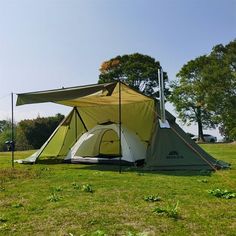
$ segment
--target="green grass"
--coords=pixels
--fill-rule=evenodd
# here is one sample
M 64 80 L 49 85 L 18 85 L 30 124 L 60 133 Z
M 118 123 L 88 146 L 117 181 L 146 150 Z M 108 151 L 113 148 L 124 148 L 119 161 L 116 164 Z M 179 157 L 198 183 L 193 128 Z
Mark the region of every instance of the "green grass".
M 25 165 L 15 164 L 15 168 L 11 169 L 11 162 L 10 153 L 0 153 L 0 235 L 108 235 L 169 235 L 207 235 L 236 235 L 236 198 L 229 199 L 217 198 L 208 192 L 217 188 L 235 192 L 236 188 L 236 145 L 230 144 L 206 144 L 201 146 L 216 158 L 232 163 L 232 169 L 220 171 L 207 175 L 199 171 L 170 171 L 146 172 L 138 171 L 133 168 L 123 167 L 123 172 L 119 175 L 117 167 L 113 166 L 66 164 L 47 164 Z M 146 196 L 159 196 L 162 201 L 145 201 Z M 17 152 L 15 158 L 22 158 L 33 152 Z

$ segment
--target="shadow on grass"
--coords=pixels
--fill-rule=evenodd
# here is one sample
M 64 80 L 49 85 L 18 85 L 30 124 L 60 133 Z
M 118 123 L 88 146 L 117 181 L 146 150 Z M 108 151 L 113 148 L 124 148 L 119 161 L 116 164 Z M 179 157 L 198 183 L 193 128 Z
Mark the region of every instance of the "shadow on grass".
M 139 174 L 137 175 L 150 174 L 166 175 L 175 176 L 211 176 L 212 172 L 213 171 L 205 170 L 149 170 L 142 167 L 138 167 L 131 165 L 124 165 L 124 163 L 121 167 L 121 173 L 124 173 L 131 172 Z M 115 172 L 119 173 L 120 169 L 119 164 L 97 164 L 85 163 L 81 164 L 77 163 L 75 164 L 71 163 L 67 163 L 63 160 L 62 159 L 58 159 L 52 158 L 54 159 L 42 159 L 37 161 L 37 164 L 46 165 L 64 164 L 68 164 L 68 169 L 88 170 L 101 171 L 108 171 Z
M 177 176 L 210 176 L 212 175 L 212 171 L 206 170 L 148 170 L 141 168 L 143 167 L 127 166 L 121 166 L 121 173 L 124 173 L 131 172 L 139 174 L 137 175 L 150 174 L 166 175 Z M 72 164 L 74 169 L 83 170 L 105 171 L 119 172 L 120 168 L 118 165 L 114 165 L 96 164 L 78 164 Z

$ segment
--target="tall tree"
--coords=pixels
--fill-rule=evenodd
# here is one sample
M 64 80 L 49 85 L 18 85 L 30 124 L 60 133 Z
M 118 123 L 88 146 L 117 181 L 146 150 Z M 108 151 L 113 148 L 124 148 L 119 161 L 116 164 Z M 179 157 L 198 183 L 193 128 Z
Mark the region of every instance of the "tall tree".
M 186 124 L 197 123 L 198 127 L 198 140 L 204 141 L 203 128 L 214 127 L 214 124 L 211 119 L 212 113 L 208 110 L 207 105 L 205 102 L 206 90 L 203 74 L 204 67 L 208 62 L 208 56 L 202 56 L 190 61 L 185 65 L 181 69 L 177 75 L 180 80 L 173 82 L 170 86 L 172 90 L 171 94 L 169 97 L 169 101 L 173 103 L 175 106 L 180 119 Z
M 236 40 L 235 40 L 224 46 L 221 44 L 215 46 L 208 57 L 210 62 L 206 65 L 204 73 L 205 81 L 205 86 L 208 88 L 207 91 L 206 101 L 208 105 L 209 110 L 213 111 L 214 115 L 214 120 L 219 124 L 221 133 L 229 140 L 236 140 Z
M 158 97 L 158 70 L 160 67 L 160 63 L 153 58 L 149 56 L 137 53 L 128 55 L 118 56 L 102 63 L 100 68 L 99 83 L 112 82 L 110 81 L 119 80 L 124 81 L 131 86 L 147 95 L 151 96 L 155 98 Z M 164 79 L 167 80 L 167 75 L 168 74 L 164 73 Z
M 225 46 L 221 44 L 214 46 L 210 54 L 202 56 L 190 61 L 185 65 L 181 69 L 177 75 L 179 79 L 172 84 L 172 93 L 169 99 L 175 106 L 180 118 L 187 123 L 197 122 L 199 131 L 199 139 L 203 139 L 202 133 L 202 128 L 210 127 L 214 127 L 214 125 L 219 125 L 221 133 L 228 139 L 236 139 L 236 61 L 236 39 Z

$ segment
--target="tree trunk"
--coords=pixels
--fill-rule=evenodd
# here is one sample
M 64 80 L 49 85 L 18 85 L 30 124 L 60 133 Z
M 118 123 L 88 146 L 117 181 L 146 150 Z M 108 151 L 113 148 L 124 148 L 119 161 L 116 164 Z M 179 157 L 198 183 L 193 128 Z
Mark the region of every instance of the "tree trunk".
M 197 117 L 198 131 L 198 141 L 202 142 L 206 142 L 205 141 L 203 134 L 203 129 L 201 117 L 201 109 L 199 108 L 197 108 Z

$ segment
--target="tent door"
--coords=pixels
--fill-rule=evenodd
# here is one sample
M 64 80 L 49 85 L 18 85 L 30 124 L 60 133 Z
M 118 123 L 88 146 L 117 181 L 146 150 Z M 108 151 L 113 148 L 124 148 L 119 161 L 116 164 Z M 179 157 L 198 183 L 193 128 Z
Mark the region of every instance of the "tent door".
M 118 135 L 114 130 L 110 129 L 107 129 L 103 134 L 100 141 L 99 150 L 99 156 L 107 157 L 112 158 L 110 157 L 115 157 L 119 156 L 119 139 Z

